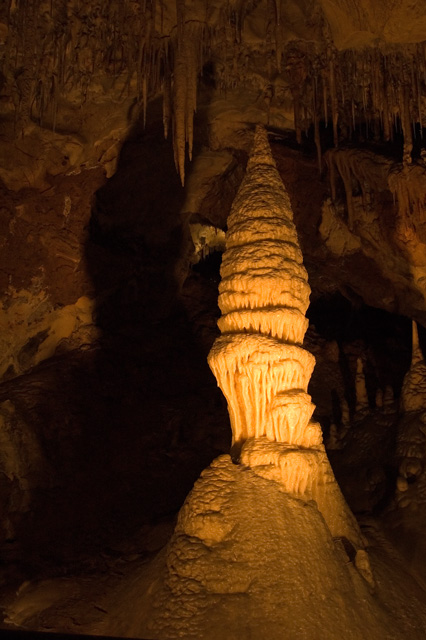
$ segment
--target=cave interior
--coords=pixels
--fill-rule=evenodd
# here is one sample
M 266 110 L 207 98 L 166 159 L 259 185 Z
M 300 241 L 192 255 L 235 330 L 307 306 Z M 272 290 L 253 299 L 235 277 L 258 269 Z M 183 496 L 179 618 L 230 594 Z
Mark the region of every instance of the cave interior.
M 426 632 L 426 323 L 426 10 L 423 0 L 151 0 L 7 0 L 0 10 L 0 634 L 19 630 L 142 638 L 247 639 L 289 640 L 343 637 L 307 622 L 284 627 L 267 609 L 243 623 L 243 606 L 255 608 L 249 587 L 242 587 L 247 605 L 234 601 L 237 591 L 222 592 L 216 628 L 206 613 L 199 627 L 156 624 L 147 595 L 161 572 L 180 509 L 203 470 L 230 451 L 232 434 L 226 401 L 206 360 L 218 336 L 220 268 L 228 236 L 228 216 L 248 170 L 255 126 L 264 125 L 277 171 L 287 191 L 311 292 L 304 348 L 317 360 L 308 388 L 335 478 L 359 526 L 372 564 L 372 579 L 350 541 L 338 538 L 348 563 L 358 568 L 370 596 L 395 609 L 391 622 L 360 622 L 347 632 L 347 638 L 425 638 Z M 303 528 L 295 530 L 294 557 L 303 556 Z M 300 623 L 309 607 L 309 599 L 289 617 Z M 313 550 L 316 527 L 308 523 Z M 241 495 L 248 491 L 241 476 Z

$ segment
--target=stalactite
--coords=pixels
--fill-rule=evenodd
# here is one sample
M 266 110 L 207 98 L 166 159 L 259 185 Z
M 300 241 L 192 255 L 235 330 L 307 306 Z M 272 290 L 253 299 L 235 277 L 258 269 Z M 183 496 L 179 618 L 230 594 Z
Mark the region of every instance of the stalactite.
M 337 197 L 336 194 L 336 175 L 334 158 L 332 154 L 327 153 L 325 157 L 326 163 L 328 169 L 329 177 L 330 187 L 332 202 L 336 202 Z
M 168 65 L 167 61 L 165 61 L 165 67 L 163 81 L 163 120 L 164 136 L 167 140 L 172 115 L 171 98 L 171 74 Z
M 314 75 L 313 90 L 313 97 L 312 106 L 314 122 L 314 139 L 316 147 L 318 168 L 320 175 L 322 170 L 322 153 L 320 135 L 319 127 L 318 104 L 318 79 L 316 74 Z
M 278 73 L 281 73 L 282 62 L 283 46 L 283 37 L 281 21 L 281 0 L 274 0 L 275 8 L 275 25 L 276 23 L 275 32 L 275 41 L 276 57 L 276 61 Z
M 245 41 L 244 22 L 256 3 L 245 3 L 240 0 L 221 3 L 217 22 L 198 29 L 193 19 L 192 6 L 184 0 L 176 0 L 176 26 L 167 34 L 161 33 L 166 21 L 163 3 L 156 0 L 142 0 L 135 6 L 126 0 L 103 3 L 95 6 L 90 3 L 62 0 L 51 4 L 50 18 L 44 23 L 38 0 L 15 3 L 10 10 L 9 31 L 1 64 L 3 74 L 13 82 L 17 120 L 28 121 L 32 118 L 55 127 L 57 106 L 62 95 L 79 87 L 83 101 L 101 67 L 111 74 L 114 80 L 123 84 L 122 95 L 133 92 L 132 80 L 137 73 L 137 96 L 141 106 L 141 116 L 145 122 L 149 100 L 163 88 L 165 133 L 172 117 L 176 162 L 183 181 L 186 143 L 190 157 L 193 140 L 193 114 L 195 110 L 197 78 L 211 37 L 218 69 L 223 69 L 217 84 L 225 90 L 237 88 L 247 81 L 246 65 L 259 55 L 267 60 L 271 77 L 279 70 L 283 58 L 293 67 L 289 84 L 293 97 L 296 135 L 300 143 L 303 130 L 313 129 L 319 167 L 321 164 L 320 125 L 331 120 L 335 147 L 357 130 L 391 141 L 396 126 L 402 129 L 404 140 L 404 162 L 409 164 L 414 138 L 422 121 L 426 78 L 425 48 L 424 44 L 401 46 L 380 44 L 371 49 L 336 51 L 329 32 L 324 27 L 322 41 L 314 43 L 293 41 L 283 46 L 282 0 L 269 0 L 267 5 L 268 37 L 264 51 L 255 53 Z M 164 61 L 165 42 L 169 43 L 171 50 L 167 66 Z M 13 75 L 12 69 L 22 69 L 22 73 Z M 206 4 L 205 15 L 208 21 L 210 14 Z
M 386 85 L 385 74 L 383 76 L 383 85 L 382 89 L 383 93 L 383 130 L 384 140 L 387 141 L 391 140 L 391 115 L 389 107 L 390 101 L 388 95 L 388 90 Z
M 302 140 L 301 117 L 301 112 L 300 95 L 298 90 L 294 89 L 293 92 L 294 121 L 294 123 L 296 134 L 296 140 L 298 144 L 301 144 Z
M 186 46 L 187 77 L 185 116 L 185 128 L 186 132 L 185 137 L 188 144 L 188 152 L 189 160 L 192 161 L 193 137 L 193 124 L 194 114 L 196 110 L 197 94 L 197 61 L 196 40 L 194 43 L 194 38 L 195 34 L 192 34 L 192 38 L 187 39 Z
M 426 178 L 423 167 L 418 165 L 407 166 L 401 171 L 398 166 L 394 167 L 389 173 L 388 178 L 388 187 L 397 203 L 398 207 L 399 224 L 401 225 L 401 229 L 415 226 L 415 221 L 423 219 L 426 202 Z
M 187 89 L 186 82 L 187 81 L 184 48 L 183 44 L 177 47 L 175 54 L 173 86 L 173 143 L 176 168 L 179 174 L 183 186 L 185 177 L 185 149 L 186 145 L 185 138 L 185 129 L 186 89 Z
M 198 69 L 197 54 L 199 45 L 198 40 L 200 36 L 199 30 L 193 31 L 184 25 L 184 38 L 179 46 L 178 42 L 175 52 L 173 87 L 173 124 L 175 159 L 176 166 L 183 186 L 185 178 L 185 162 L 186 144 L 188 144 L 188 154 L 191 161 L 192 157 L 193 137 L 193 120 L 196 106 Z
M 348 215 L 348 226 L 352 228 L 354 221 L 354 198 L 353 194 L 354 180 L 358 183 L 361 189 L 364 207 L 369 204 L 371 194 L 375 192 L 379 193 L 389 190 L 389 179 L 392 164 L 389 160 L 366 150 L 350 149 L 330 149 L 325 153 L 325 158 L 329 172 L 330 184 L 332 199 L 336 199 L 336 173 L 341 177 L 345 190 Z
M 22 134 L 30 120 L 32 103 L 37 79 L 35 75 L 37 24 L 37 10 L 38 8 L 36 0 L 30 0 L 23 6 L 25 7 L 22 17 L 23 21 L 22 28 L 22 44 L 23 50 L 22 67 L 22 71 L 18 76 L 17 80 L 19 95 L 19 105 L 17 110 L 19 133 Z
M 204 34 L 202 27 L 191 26 L 184 22 L 185 8 L 185 2 L 181 0 L 176 1 L 178 27 L 177 32 L 177 39 L 174 43 L 174 57 L 172 90 L 173 140 L 175 164 L 183 186 L 185 178 L 185 163 L 186 147 L 187 143 L 189 159 L 192 160 L 193 136 L 193 120 L 196 109 L 198 71 L 203 61 L 197 58 L 202 48 L 202 42 Z M 163 117 L 166 131 L 169 114 L 167 81 L 164 85 L 164 99 L 165 103 Z
M 146 123 L 147 112 L 148 96 L 148 89 L 147 85 L 148 83 L 147 73 L 143 73 L 142 84 L 142 93 L 143 115 L 143 125 L 145 129 Z
M 142 92 L 142 83 L 144 55 L 145 45 L 146 47 L 145 37 L 141 36 L 139 44 L 138 56 L 137 65 L 137 99 L 139 103 L 141 98 Z
M 399 84 L 399 99 L 400 119 L 404 138 L 403 149 L 403 160 L 404 164 L 411 164 L 411 154 L 413 147 L 413 138 L 410 115 L 409 110 L 409 106 L 406 86 Z

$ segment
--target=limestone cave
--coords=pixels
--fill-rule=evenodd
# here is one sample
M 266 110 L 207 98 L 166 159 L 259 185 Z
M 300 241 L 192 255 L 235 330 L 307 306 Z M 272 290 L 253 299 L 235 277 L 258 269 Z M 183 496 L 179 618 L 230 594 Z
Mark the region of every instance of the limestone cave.
M 0 636 L 33 639 L 99 638 L 152 640 L 423 640 L 426 636 L 426 56 L 426 3 L 418 0 L 2 0 L 0 14 Z

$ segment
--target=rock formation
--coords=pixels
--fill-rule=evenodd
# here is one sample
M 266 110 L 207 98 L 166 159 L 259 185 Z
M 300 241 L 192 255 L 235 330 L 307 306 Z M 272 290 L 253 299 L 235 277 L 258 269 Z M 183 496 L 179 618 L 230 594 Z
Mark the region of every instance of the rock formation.
M 261 131 L 231 215 L 220 296 L 220 335 L 210 360 L 229 403 L 233 433 L 233 458 L 221 456 L 202 475 L 182 512 L 168 551 L 152 634 L 141 625 L 141 580 L 130 595 L 124 587 L 118 609 L 96 607 L 98 618 L 111 611 L 110 635 L 189 637 L 186 615 L 193 637 L 310 638 L 357 638 L 425 638 L 426 622 L 413 615 L 426 609 L 410 593 L 408 566 L 426 566 L 426 367 L 415 360 L 400 392 L 407 365 L 403 315 L 426 326 L 426 0 L 256 0 L 163 0 L 8 1 L 0 4 L 0 507 L 0 584 L 11 587 L 6 600 L 24 583 L 8 623 L 39 630 L 86 632 L 83 610 L 57 608 L 55 582 L 46 590 L 24 586 L 29 579 L 85 571 L 93 562 L 108 582 L 127 553 L 105 564 L 105 553 L 140 527 L 173 517 L 204 467 L 229 448 L 230 434 L 223 397 L 205 361 L 216 335 L 218 267 L 230 209 L 242 179 L 255 123 L 267 122 L 280 182 Z M 382 516 L 397 486 L 394 541 L 407 549 L 408 565 L 395 569 L 395 555 L 382 545 L 363 550 L 359 530 L 343 500 L 325 455 L 320 428 L 313 422 L 311 405 L 334 449 L 328 455 L 352 512 Z M 376 579 L 374 599 L 396 614 L 388 628 L 378 631 L 366 610 L 373 579 L 367 566 L 370 557 Z M 309 331 L 304 340 L 309 289 L 286 192 L 290 198 L 312 290 Z M 358 408 L 353 385 L 357 357 L 368 363 L 368 398 L 359 362 Z M 127 555 L 139 554 L 142 566 L 153 549 L 136 539 Z M 377 570 L 375 551 L 388 557 L 387 567 Z M 385 310 L 385 316 L 370 313 L 364 305 Z M 132 613 L 140 617 L 133 629 L 128 626 Z M 88 610 L 93 601 L 79 590 Z M 379 389 L 375 412 L 372 392 Z M 121 615 L 122 630 L 113 626 Z
M 355 409 L 358 414 L 368 412 L 369 408 L 369 404 L 365 378 L 364 372 L 363 363 L 361 358 L 357 358 L 357 365 L 355 382 L 356 400 L 356 405 Z
M 223 314 L 218 323 L 222 333 L 213 346 L 209 356 L 209 364 L 228 402 L 234 444 L 240 445 L 249 438 L 265 436 L 270 440 L 309 447 L 320 443 L 319 428 L 309 423 L 314 407 L 306 391 L 315 361 L 312 355 L 300 347 L 309 324 L 304 315 L 309 304 L 310 291 L 294 224 L 289 197 L 276 170 L 264 129 L 257 127 L 254 148 L 247 167 L 246 175 L 236 197 L 229 217 L 225 251 L 222 262 L 219 304 Z
M 126 625 L 130 635 L 167 640 L 175 639 L 236 640 L 243 638 L 279 640 L 305 638 L 341 639 L 350 629 L 351 639 L 361 640 L 366 624 L 371 639 L 379 640 L 383 637 L 395 638 L 382 613 L 368 603 L 370 584 L 371 576 L 366 552 L 361 550 L 355 555 L 345 539 L 333 542 L 328 528 L 314 502 L 305 503 L 283 490 L 279 483 L 260 477 L 256 470 L 232 464 L 228 456 L 220 456 L 204 471 L 180 512 L 176 528 L 166 552 L 164 569 L 156 567 L 156 578 L 148 588 L 149 598 L 141 597 L 141 585 L 131 586 L 130 601 L 142 603 L 145 613 L 145 620 L 123 602 L 117 607 L 117 618 L 123 618 L 123 613 L 134 622 Z
M 297 638 L 297 620 L 304 618 L 303 629 L 315 638 L 319 629 L 315 612 L 320 608 L 319 602 L 307 613 L 303 594 L 309 592 L 312 603 L 325 588 L 328 604 L 323 610 L 323 632 L 330 638 L 339 636 L 353 616 L 356 637 L 363 635 L 355 601 L 375 584 L 358 526 L 340 493 L 323 446 L 320 426 L 310 420 L 314 409 L 306 389 L 316 359 L 300 346 L 307 328 L 306 312 L 310 292 L 294 225 L 289 198 L 275 168 L 264 127 L 257 126 L 246 174 L 232 207 L 223 260 L 219 302 L 223 313 L 219 323 L 222 332 L 209 353 L 209 362 L 227 398 L 233 433 L 234 452 L 240 464 L 232 464 L 229 456 L 220 456 L 200 477 L 181 510 L 176 528 L 165 554 L 165 567 L 149 590 L 150 608 L 148 632 L 159 638 L 217 638 L 264 637 L 265 627 L 269 638 L 282 638 L 282 626 L 286 624 L 291 637 Z M 348 599 L 336 617 L 330 586 L 339 591 L 356 593 L 352 602 Z M 370 611 L 372 626 L 383 624 L 376 619 L 377 612 Z M 339 540 L 343 546 L 339 552 L 332 540 Z M 327 586 L 318 587 L 325 574 Z
M 420 347 L 418 333 L 417 324 L 414 320 L 412 323 L 412 351 L 411 366 L 404 379 L 401 395 L 401 408 L 403 412 L 426 411 L 426 364 Z
M 314 408 L 307 390 L 315 362 L 314 356 L 301 347 L 308 324 L 305 313 L 309 304 L 310 291 L 294 224 L 290 200 L 272 158 L 265 129 L 258 125 L 246 173 L 231 210 L 221 271 L 222 280 L 219 287 L 219 305 L 223 314 L 218 323 L 222 334 L 214 343 L 208 358 L 210 366 L 227 400 L 233 434 L 234 451 L 240 454 L 240 461 L 252 468 L 258 468 L 260 475 L 278 480 L 284 484 L 286 491 L 307 499 L 315 499 L 334 536 L 346 536 L 359 548 L 361 542 L 358 528 L 341 495 L 325 453 L 320 425 L 311 420 Z
M 396 456 L 399 463 L 399 476 L 397 485 L 400 492 L 408 489 L 407 479 L 413 484 L 424 472 L 426 457 L 425 447 L 426 441 L 426 365 L 419 342 L 417 323 L 412 321 L 412 355 L 410 368 L 405 376 L 402 388 L 400 404 L 401 415 L 398 427 L 398 433 L 396 451 Z

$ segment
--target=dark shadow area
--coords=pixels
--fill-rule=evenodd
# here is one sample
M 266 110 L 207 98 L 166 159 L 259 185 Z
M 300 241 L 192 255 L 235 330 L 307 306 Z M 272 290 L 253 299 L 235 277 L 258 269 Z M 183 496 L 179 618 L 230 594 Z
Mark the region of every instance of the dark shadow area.
M 355 358 L 357 342 L 359 354 L 363 356 L 367 390 L 373 407 L 377 388 L 391 386 L 397 396 L 399 395 L 404 377 L 410 365 L 411 357 L 411 322 L 408 318 L 377 309 L 364 304 L 357 305 L 339 293 L 318 298 L 311 302 L 307 312 L 310 324 L 314 325 L 319 335 L 327 340 L 337 340 L 342 355 L 345 345 L 352 344 Z M 354 407 L 355 399 L 351 397 L 354 392 L 354 381 L 347 362 L 340 364 L 345 378 L 350 407 Z
M 208 332 L 204 332 L 203 317 L 188 311 L 188 301 L 202 295 L 204 283 L 191 284 L 188 254 L 192 247 L 186 220 L 180 215 L 185 196 L 175 169 L 171 142 L 164 140 L 161 113 L 155 104 L 145 131 L 138 124 L 122 146 L 116 173 L 95 193 L 85 252 L 86 267 L 96 304 L 95 315 L 99 334 L 95 343 L 52 357 L 27 374 L 11 381 L 10 394 L 24 419 L 34 427 L 44 457 L 45 482 L 31 493 L 31 502 L 25 515 L 19 509 L 4 563 L 26 578 L 42 575 L 78 574 L 98 570 L 96 553 L 119 554 L 125 541 L 144 526 L 173 518 L 202 470 L 217 456 L 229 449 L 230 433 L 225 403 L 206 361 L 206 354 L 216 334 L 215 319 L 211 320 Z M 206 301 L 197 300 L 210 311 L 214 294 L 217 299 L 217 282 L 211 282 Z M 195 279 L 209 280 L 209 275 L 194 273 Z M 7 504 L 7 512 L 13 511 L 13 505 Z
M 58 633 L 46 632 L 24 631 L 19 630 L 13 631 L 15 630 L 0 630 L 0 638 L 15 640 L 72 640 L 77 638 L 80 640 L 90 640 L 94 638 L 98 640 L 124 640 L 124 638 L 113 636 L 105 636 L 95 635 Z M 142 638 L 137 638 L 137 640 L 145 640 Z
M 128 542 L 142 527 L 172 521 L 198 476 L 214 457 L 229 450 L 231 436 L 226 404 L 205 359 L 217 334 L 220 252 L 211 253 L 196 265 L 189 264 L 192 247 L 187 217 L 180 215 L 186 194 L 175 171 L 171 141 L 164 140 L 160 104 L 154 104 L 145 130 L 136 125 L 123 145 L 116 172 L 94 194 L 91 218 L 86 230 L 85 263 L 91 298 L 96 300 L 97 339 L 74 349 L 64 348 L 23 375 L 2 384 L 0 401 L 11 400 L 17 421 L 30 425 L 40 446 L 40 456 L 28 480 L 29 491 L 16 479 L 0 478 L 9 501 L 0 507 L 11 516 L 11 531 L 1 549 L 6 580 L 108 571 L 100 552 L 112 559 L 126 552 Z M 292 202 L 313 295 L 308 317 L 322 340 L 336 340 L 340 345 L 353 343 L 351 358 L 367 349 L 366 380 L 372 401 L 377 387 L 391 385 L 398 395 L 409 361 L 410 330 L 408 320 L 355 304 L 355 292 L 349 299 L 335 292 L 349 272 L 364 280 L 370 266 L 332 261 L 318 241 L 318 226 L 327 186 L 319 177 L 315 163 L 290 148 L 271 145 Z M 221 183 L 219 179 L 205 198 L 197 219 L 223 229 L 233 197 L 244 173 L 244 154 L 240 153 Z M 341 355 L 349 407 L 354 408 L 353 366 Z M 328 416 L 324 413 L 323 427 L 330 428 L 330 419 L 342 419 L 339 401 L 332 387 L 326 390 L 332 406 Z M 205 124 L 201 120 L 196 138 L 202 144 Z M 386 285 L 379 281 L 378 290 Z

